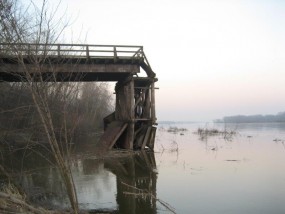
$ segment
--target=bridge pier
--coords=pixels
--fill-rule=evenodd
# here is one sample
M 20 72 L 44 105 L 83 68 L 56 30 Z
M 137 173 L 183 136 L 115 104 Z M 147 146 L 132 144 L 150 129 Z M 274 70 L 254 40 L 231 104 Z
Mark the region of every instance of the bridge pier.
M 125 135 L 114 145 L 116 147 L 128 149 L 133 149 L 134 133 L 134 120 L 133 122 L 134 116 L 134 80 L 130 77 L 123 81 L 119 81 L 116 85 L 115 89 L 116 97 L 116 101 L 115 118 L 117 121 L 121 121 L 127 124 L 127 127 Z
M 110 142 L 109 149 L 113 148 L 134 149 L 143 149 L 147 147 L 153 150 L 156 128 L 155 103 L 155 84 L 156 78 L 142 77 L 133 77 L 131 76 L 126 79 L 117 83 L 115 88 L 116 98 L 116 105 L 115 112 L 108 116 L 104 120 L 105 133 L 100 140 L 103 144 Z M 119 133 L 112 138 L 109 132 L 115 135 Z

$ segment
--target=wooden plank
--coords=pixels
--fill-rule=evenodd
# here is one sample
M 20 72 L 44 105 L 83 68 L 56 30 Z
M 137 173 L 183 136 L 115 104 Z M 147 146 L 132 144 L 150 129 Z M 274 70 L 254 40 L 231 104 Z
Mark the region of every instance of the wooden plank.
M 115 137 L 109 146 L 109 149 L 113 149 L 112 148 L 118 139 L 122 134 L 127 127 L 127 124 L 125 124 L 121 127 L 120 128 L 119 132 L 115 135 Z M 114 131 L 113 133 L 115 133 Z
M 156 121 L 156 117 L 155 106 L 155 90 L 154 83 L 152 83 L 151 86 L 151 114 L 153 123 L 157 122 Z
M 142 129 L 138 135 L 136 137 L 136 143 L 135 148 L 137 148 L 137 149 L 142 147 L 143 142 L 144 138 L 144 133 L 145 133 L 143 129 Z
M 151 104 L 150 99 L 150 90 L 149 88 L 146 92 L 145 99 L 144 107 L 143 116 L 145 118 L 149 118 L 147 119 L 151 118 L 150 115 L 150 108 Z
M 129 119 L 132 121 L 134 121 L 135 116 L 134 109 L 135 109 L 134 106 L 135 105 L 134 100 L 134 82 L 133 80 L 129 83 L 128 92 L 128 99 L 126 99 L 130 102 L 126 105 L 129 107 Z M 128 138 L 127 136 L 129 143 L 129 149 L 133 150 L 134 134 L 134 122 L 131 122 L 128 127 L 128 134 L 127 132 Z
M 138 65 L 126 64 L 113 64 L 109 63 L 103 64 L 94 64 L 96 63 L 83 64 L 77 63 L 79 64 L 67 64 L 69 63 L 62 64 L 58 64 L 54 63 L 52 66 L 48 64 L 43 64 L 41 65 L 41 69 L 39 70 L 34 71 L 35 69 L 39 69 L 33 64 L 25 64 L 25 68 L 20 64 L 13 64 L 3 63 L 2 61 L 1 65 L 0 72 L 9 72 L 22 73 L 27 71 L 32 72 L 37 72 L 37 71 L 42 73 L 46 72 L 61 73 L 70 73 L 74 72 L 83 73 L 139 73 L 139 67 Z M 5 70 L 1 67 L 5 64 Z
M 154 145 L 155 141 L 156 130 L 157 128 L 156 127 L 152 127 L 151 129 L 151 133 L 150 138 L 147 144 L 147 145 L 152 151 L 154 149 Z
M 116 142 L 117 140 L 122 134 L 127 127 L 127 123 L 122 122 L 118 121 L 115 121 L 111 122 L 104 133 L 101 137 L 98 143 L 98 146 L 99 150 L 108 150 L 112 148 Z
M 149 140 L 150 135 L 152 127 L 148 127 L 147 130 L 147 131 L 144 137 L 143 143 L 141 148 L 142 150 L 146 147 L 147 143 Z
M 108 115 L 104 118 L 103 117 L 104 126 L 104 130 L 106 130 L 108 126 L 111 122 L 115 121 L 115 112 L 112 113 Z

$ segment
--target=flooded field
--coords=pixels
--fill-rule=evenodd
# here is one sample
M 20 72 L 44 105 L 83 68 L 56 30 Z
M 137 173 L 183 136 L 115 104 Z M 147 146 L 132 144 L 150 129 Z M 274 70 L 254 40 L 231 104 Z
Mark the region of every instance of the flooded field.
M 88 146 L 72 156 L 72 171 L 81 209 L 90 210 L 100 210 L 118 213 L 169 213 L 173 211 L 177 213 L 210 214 L 285 214 L 285 124 L 226 124 L 195 124 L 159 124 L 156 139 L 155 152 L 112 152 L 105 158 L 98 159 L 92 152 L 92 146 Z M 23 159 L 23 153 L 18 153 L 18 169 L 22 171 L 19 181 L 27 192 L 30 200 L 45 207 L 63 209 L 69 206 L 62 181 L 56 168 L 26 153 Z M 221 132 L 206 135 L 197 134 L 198 128 L 211 130 L 216 129 Z M 233 135 L 225 136 L 226 131 L 233 131 Z
M 277 214 L 285 213 L 284 196 L 285 198 L 285 148 L 284 144 L 285 136 L 285 129 L 284 124 L 250 124 L 228 125 L 226 129 L 230 130 L 234 130 L 238 133 L 230 139 L 224 139 L 224 135 L 211 136 L 202 140 L 196 135 L 192 133 L 197 129 L 196 124 L 187 126 L 188 130 L 184 135 L 176 134 L 170 134 L 164 131 L 158 132 L 157 141 L 158 146 L 161 144 L 171 145 L 171 141 L 177 142 L 179 146 L 179 153 L 169 152 L 166 154 L 156 155 L 157 159 L 159 176 L 158 180 L 157 191 L 158 196 L 172 204 L 176 209 L 178 213 L 248 213 L 259 214 L 273 213 Z M 221 131 L 225 128 L 223 124 L 219 124 L 214 127 Z M 199 127 L 206 128 L 201 123 Z M 213 127 L 208 124 L 208 128 Z

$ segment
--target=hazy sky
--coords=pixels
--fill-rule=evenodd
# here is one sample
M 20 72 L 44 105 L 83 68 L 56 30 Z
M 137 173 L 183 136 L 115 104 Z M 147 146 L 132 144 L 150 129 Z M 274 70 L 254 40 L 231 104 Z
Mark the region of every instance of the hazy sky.
M 76 39 L 82 31 L 80 40 L 73 39 L 75 43 L 82 41 L 87 43 L 100 44 L 143 45 L 147 56 L 153 69 L 157 73 L 159 90 L 157 90 L 157 116 L 159 120 L 178 120 L 205 121 L 220 118 L 226 115 L 247 114 L 274 114 L 285 109 L 285 0 L 279 0 L 124 0 L 62 0 L 62 8 L 67 8 L 68 13 L 75 22 L 72 27 Z M 52 4 L 59 2 L 56 0 L 49 0 Z M 87 32 L 86 41 L 84 38 Z

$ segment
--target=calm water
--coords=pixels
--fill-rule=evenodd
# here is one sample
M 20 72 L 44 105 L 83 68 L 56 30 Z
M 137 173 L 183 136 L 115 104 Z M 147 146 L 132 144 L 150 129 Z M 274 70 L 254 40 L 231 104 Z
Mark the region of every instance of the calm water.
M 285 194 L 285 148 L 283 140 L 285 140 L 285 124 L 245 124 L 233 125 L 226 127 L 231 130 L 235 129 L 239 134 L 230 141 L 225 141 L 222 136 L 210 137 L 203 141 L 199 140 L 197 135 L 193 134 L 196 124 L 188 125 L 189 131 L 183 135 L 175 135 L 164 132 L 158 132 L 158 144 L 162 144 L 166 142 L 176 141 L 179 145 L 179 154 L 172 153 L 161 156 L 157 155 L 158 168 L 159 174 L 157 189 L 158 196 L 171 203 L 176 209 L 178 213 L 247 213 L 260 214 L 273 213 L 277 214 L 285 213 L 285 206 L 284 202 Z M 218 129 L 224 129 L 224 124 L 219 124 Z M 277 138 L 282 141 L 272 141 Z M 199 125 L 204 128 L 207 125 Z M 209 129 L 214 126 L 208 125 Z
M 72 158 L 72 171 L 77 190 L 80 207 L 84 209 L 102 209 L 115 210 L 119 213 L 171 213 L 154 198 L 168 203 L 178 213 L 208 214 L 285 214 L 285 124 L 275 124 L 233 124 L 225 126 L 224 124 L 163 124 L 158 127 L 155 149 L 155 153 L 138 152 L 121 154 L 115 151 L 112 156 L 104 159 L 97 159 L 92 153 L 92 146 L 76 155 Z M 28 196 L 42 206 L 63 208 L 68 206 L 68 201 L 64 193 L 64 188 L 58 172 L 55 168 L 31 159 L 25 162 L 21 167 L 25 171 L 21 178 L 22 185 L 30 192 Z M 205 128 L 213 128 L 234 130 L 238 133 L 231 139 L 225 140 L 222 135 L 214 136 L 202 139 L 195 132 L 198 127 Z M 168 132 L 170 125 L 188 129 L 176 133 Z M 28 165 L 38 163 L 40 168 L 31 170 Z M 135 186 L 139 189 L 145 190 L 143 194 L 129 186 Z

